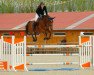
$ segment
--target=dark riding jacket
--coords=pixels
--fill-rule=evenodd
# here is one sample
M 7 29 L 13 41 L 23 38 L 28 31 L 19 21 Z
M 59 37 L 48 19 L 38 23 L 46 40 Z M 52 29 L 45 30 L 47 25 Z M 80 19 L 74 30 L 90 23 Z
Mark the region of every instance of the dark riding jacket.
M 48 14 L 46 6 L 44 6 L 43 9 L 40 7 L 37 8 L 36 12 L 40 18 L 41 14 L 43 16 L 45 11 L 46 15 Z

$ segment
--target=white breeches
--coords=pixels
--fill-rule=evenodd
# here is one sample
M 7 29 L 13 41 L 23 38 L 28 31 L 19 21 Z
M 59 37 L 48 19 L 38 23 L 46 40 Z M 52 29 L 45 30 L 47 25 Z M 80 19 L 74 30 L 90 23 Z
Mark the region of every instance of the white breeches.
M 34 18 L 30 20 L 33 21 L 38 21 L 36 20 L 40 17 L 36 14 Z

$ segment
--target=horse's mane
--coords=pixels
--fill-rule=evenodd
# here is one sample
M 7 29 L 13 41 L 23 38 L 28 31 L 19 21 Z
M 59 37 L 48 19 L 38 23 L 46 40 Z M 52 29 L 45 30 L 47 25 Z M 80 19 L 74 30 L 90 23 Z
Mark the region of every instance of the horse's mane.
M 43 18 L 47 18 L 48 20 L 49 16 L 47 15 L 43 15 Z
M 47 21 L 48 21 L 49 16 L 47 15 L 43 15 L 42 20 Z
M 43 15 L 41 19 L 40 18 L 39 22 L 44 21 L 42 22 L 47 22 L 49 17 L 47 15 Z

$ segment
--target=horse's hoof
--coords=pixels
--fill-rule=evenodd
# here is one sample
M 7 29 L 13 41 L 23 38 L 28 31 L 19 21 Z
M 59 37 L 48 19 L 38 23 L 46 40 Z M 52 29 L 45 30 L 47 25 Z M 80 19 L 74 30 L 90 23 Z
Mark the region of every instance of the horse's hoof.
M 47 40 L 47 38 L 44 38 L 44 40 Z
M 38 39 L 34 40 L 37 41 L 37 40 Z
M 47 38 L 48 41 L 50 38 Z
M 36 40 L 33 40 L 33 42 L 36 42 Z
M 38 40 L 33 40 L 33 42 L 36 42 Z

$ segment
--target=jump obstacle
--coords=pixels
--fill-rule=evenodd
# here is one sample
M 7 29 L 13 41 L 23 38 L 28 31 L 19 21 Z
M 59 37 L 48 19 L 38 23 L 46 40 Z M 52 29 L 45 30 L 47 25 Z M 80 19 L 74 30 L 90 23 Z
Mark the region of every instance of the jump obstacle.
M 25 65 L 26 63 L 26 36 L 25 36 L 22 38 L 16 38 L 13 36 L 1 36 L 0 43 L 0 69 L 3 70 L 13 71 L 20 70 L 27 70 Z
M 31 56 L 38 55 L 36 56 L 42 55 L 46 55 L 44 54 L 26 54 L 26 36 L 25 36 L 22 38 L 17 38 L 13 36 L 1 36 L 0 43 L 0 69 L 3 70 L 8 71 L 6 70 L 10 71 L 23 70 L 28 71 L 26 65 L 27 65 L 31 64 L 26 62 L 26 56 Z M 79 45 L 42 45 L 38 46 L 38 45 L 27 46 L 27 47 L 34 48 L 56 48 L 71 47 L 78 47 L 79 49 L 79 54 L 76 54 L 79 56 L 80 60 L 78 63 L 74 62 L 74 64 L 78 64 L 82 67 L 80 68 L 94 67 L 94 36 L 79 36 Z M 43 65 L 48 64 L 64 64 L 63 62 L 60 62 L 56 63 L 31 63 L 32 64 L 30 65 L 37 64 L 45 64 Z M 62 56 L 65 55 L 65 56 L 68 54 L 64 55 L 66 54 L 58 54 Z M 59 55 L 57 54 L 47 54 L 50 55 Z M 65 64 L 69 64 L 69 62 L 65 62 Z
M 79 59 L 79 62 L 60 62 L 46 63 L 36 63 L 30 62 L 32 63 L 26 63 L 29 65 L 44 64 L 44 65 L 49 64 L 47 65 L 52 64 L 62 64 L 66 65 L 71 64 L 76 64 L 80 65 L 81 69 L 82 68 L 94 67 L 94 54 L 93 56 L 94 51 L 93 48 L 94 50 L 93 46 L 94 36 L 79 36 L 79 45 L 28 45 L 29 48 L 36 48 L 34 49 L 39 48 L 46 48 L 44 49 L 49 48 L 62 48 L 66 47 L 70 48 L 68 47 L 75 48 L 79 48 L 79 54 L 27 54 L 27 56 L 43 56 L 44 57 L 48 55 L 49 56 L 74 56 L 74 55 L 79 57 L 80 61 Z

